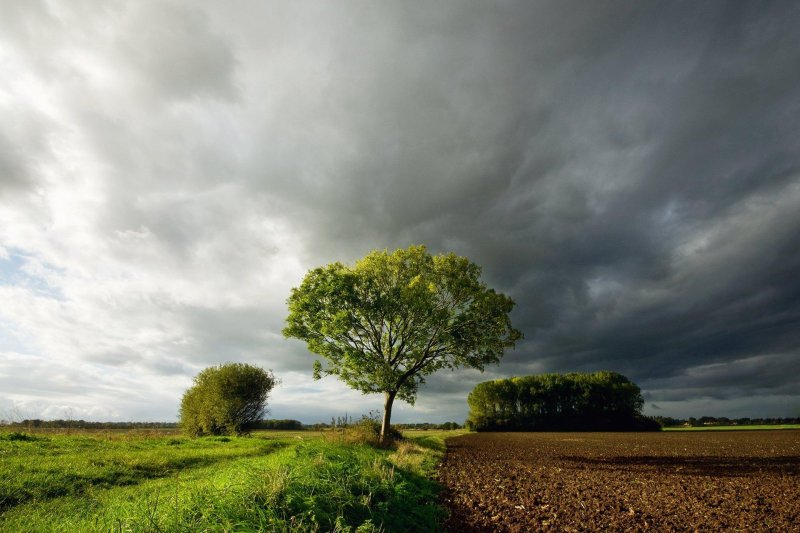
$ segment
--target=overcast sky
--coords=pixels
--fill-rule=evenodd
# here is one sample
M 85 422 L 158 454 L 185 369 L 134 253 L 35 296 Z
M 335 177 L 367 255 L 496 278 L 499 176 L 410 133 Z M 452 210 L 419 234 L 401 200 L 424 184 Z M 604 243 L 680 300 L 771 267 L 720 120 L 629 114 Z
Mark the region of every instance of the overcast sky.
M 800 416 L 800 2 L 376 2 L 4 1 L 0 28 L 0 413 L 107 420 L 175 420 L 181 395 L 201 368 L 226 361 L 244 361 L 272 369 L 283 381 L 270 397 L 271 416 L 314 422 L 380 408 L 382 398 L 354 393 L 331 377 L 311 380 L 312 357 L 301 342 L 281 337 L 288 294 L 308 269 L 334 261 L 351 262 L 373 249 L 425 244 L 433 253 L 454 251 L 482 265 L 484 281 L 517 301 L 512 320 L 526 338 L 494 368 L 435 375 L 421 390 L 416 407 L 397 405 L 395 421 L 464 421 L 467 394 L 478 381 L 539 372 L 615 370 L 642 386 L 649 415 Z

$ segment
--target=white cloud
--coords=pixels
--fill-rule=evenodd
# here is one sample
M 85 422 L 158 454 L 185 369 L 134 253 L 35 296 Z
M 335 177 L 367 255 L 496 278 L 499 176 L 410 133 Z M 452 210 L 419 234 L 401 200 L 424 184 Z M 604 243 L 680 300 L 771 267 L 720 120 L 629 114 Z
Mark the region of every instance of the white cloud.
M 176 400 L 189 383 L 189 379 L 184 376 L 165 376 L 152 373 L 132 373 L 104 364 L 94 364 L 48 356 L 7 352 L 1 352 L 0 357 L 0 387 L 4 392 L 7 411 L 15 407 L 27 417 L 53 416 L 63 418 L 71 412 L 76 419 L 85 416 L 91 419 L 125 420 L 136 419 L 175 419 L 177 412 Z
M 14 188 L 1 190 L 0 233 L 2 259 L 19 261 L 0 286 L 0 316 L 37 351 L 35 355 L 15 355 L 18 369 L 36 367 L 40 390 L 9 379 L 6 390 L 14 397 L 34 398 L 34 390 L 51 402 L 49 383 L 56 387 L 68 376 L 88 394 L 99 382 L 80 380 L 73 374 L 59 374 L 60 369 L 77 368 L 126 377 L 115 389 L 126 396 L 125 382 L 134 390 L 165 380 L 185 386 L 187 378 L 205 365 L 232 359 L 292 368 L 298 364 L 273 355 L 285 351 L 279 332 L 288 288 L 303 275 L 294 231 L 282 214 L 268 209 L 269 203 L 237 184 L 235 148 L 240 131 L 234 100 L 236 62 L 225 39 L 214 32 L 205 13 L 189 5 L 155 3 L 121 4 L 95 9 L 80 4 L 72 9 L 47 4 L 16 9 L 1 50 L 8 81 L 0 101 L 2 114 L 14 127 L 10 130 L 16 171 Z M 40 28 L 49 28 L 47 44 L 33 38 Z M 163 409 L 150 416 L 171 416 L 176 407 Z M 39 46 L 50 46 L 57 57 L 41 53 Z M 72 398 L 74 409 L 92 409 Z M 174 404 L 177 388 L 167 385 Z M 263 354 L 272 352 L 273 360 L 267 363 Z

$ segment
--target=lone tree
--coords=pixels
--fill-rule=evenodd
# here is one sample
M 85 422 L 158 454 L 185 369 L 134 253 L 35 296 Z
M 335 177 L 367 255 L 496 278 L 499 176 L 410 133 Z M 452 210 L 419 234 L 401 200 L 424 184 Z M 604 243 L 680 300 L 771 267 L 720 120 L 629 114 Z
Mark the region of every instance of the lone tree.
M 221 365 L 207 368 L 199 373 L 194 379 L 194 385 L 183 394 L 180 410 L 180 425 L 184 432 L 196 436 L 230 434 L 240 435 L 247 430 L 249 426 L 261 419 L 265 412 L 268 394 L 278 382 L 272 373 L 256 366 L 240 363 L 226 363 Z
M 364 393 L 384 393 L 384 409 L 380 440 L 387 442 L 393 403 L 396 397 L 413 405 L 420 384 L 424 383 L 424 377 L 443 368 L 469 367 L 483 370 L 486 364 L 499 362 L 505 348 L 513 346 L 522 334 L 511 326 L 509 315 L 515 303 L 510 298 L 489 288 L 479 280 L 481 269 L 466 258 L 451 254 L 431 256 L 423 245 L 393 251 L 373 251 L 353 266 L 335 263 L 309 271 L 300 286 L 293 289 L 288 300 L 289 313 L 283 335 L 304 340 L 311 351 L 324 357 L 328 363 L 325 369 L 319 360 L 314 364 L 314 378 L 319 379 L 324 374 L 337 376 L 351 387 Z

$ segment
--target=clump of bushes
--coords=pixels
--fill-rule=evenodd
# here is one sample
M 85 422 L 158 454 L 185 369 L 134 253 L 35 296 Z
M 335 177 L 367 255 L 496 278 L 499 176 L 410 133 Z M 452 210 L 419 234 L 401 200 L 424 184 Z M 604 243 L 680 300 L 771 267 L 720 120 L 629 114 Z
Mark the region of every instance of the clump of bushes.
M 640 388 L 626 377 L 615 372 L 604 371 L 591 373 L 545 374 L 494 380 L 478 384 L 468 397 L 470 409 L 467 425 L 470 429 L 478 431 L 636 431 L 659 430 L 660 426 L 653 420 L 642 415 L 643 400 Z
M 13 432 L 5 434 L 0 434 L 0 440 L 13 441 L 20 441 L 27 442 L 39 440 L 39 437 L 25 433 L 21 432 Z

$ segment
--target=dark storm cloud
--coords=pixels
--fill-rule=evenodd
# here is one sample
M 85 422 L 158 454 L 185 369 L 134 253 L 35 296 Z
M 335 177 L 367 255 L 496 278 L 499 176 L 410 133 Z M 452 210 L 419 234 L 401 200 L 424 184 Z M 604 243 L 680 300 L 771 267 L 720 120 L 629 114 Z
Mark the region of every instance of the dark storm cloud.
M 645 385 L 666 378 L 690 397 L 739 386 L 744 395 L 799 386 L 792 364 L 800 346 L 800 155 L 800 12 L 795 4 L 773 2 L 756 5 L 721 3 L 568 3 L 506 4 L 488 9 L 460 5 L 435 16 L 410 8 L 361 14 L 359 30 L 349 35 L 337 13 L 327 13 L 336 29 L 320 37 L 319 61 L 336 66 L 319 89 L 325 99 L 314 111 L 327 128 L 304 137 L 308 159 L 298 157 L 284 179 L 265 180 L 308 233 L 307 246 L 323 257 L 351 258 L 375 246 L 390 247 L 423 241 L 435 250 L 456 250 L 482 263 L 487 279 L 517 298 L 516 319 L 528 338 L 500 367 L 507 372 L 611 368 L 624 372 Z M 686 373 L 706 365 L 716 369 L 697 385 Z M 738 372 L 744 360 L 771 366 L 770 372 Z M 285 109 L 287 123 L 296 119 L 303 101 Z M 264 158 L 284 157 L 266 148 Z

